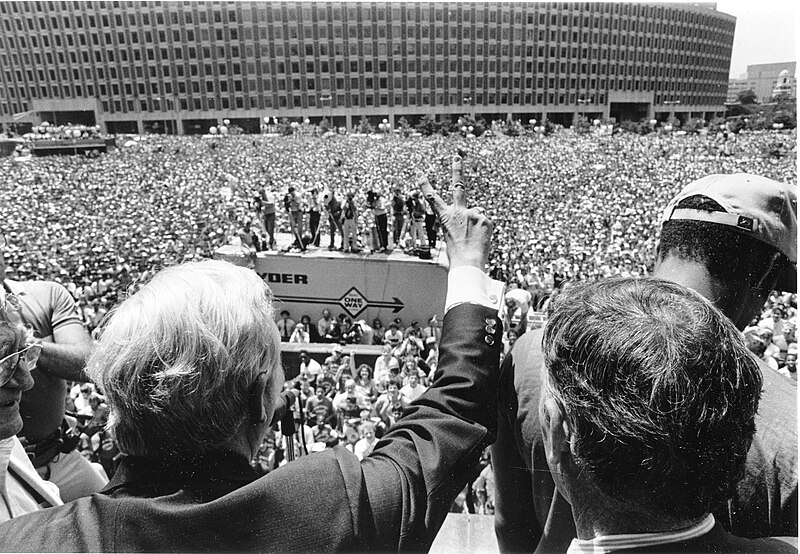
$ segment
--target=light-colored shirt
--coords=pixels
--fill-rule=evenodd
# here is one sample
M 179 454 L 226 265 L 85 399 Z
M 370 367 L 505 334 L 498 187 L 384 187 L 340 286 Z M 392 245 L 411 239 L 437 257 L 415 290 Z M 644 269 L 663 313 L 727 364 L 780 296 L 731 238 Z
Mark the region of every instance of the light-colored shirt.
M 797 381 L 797 372 L 791 372 L 785 367 L 781 367 L 778 371 L 780 374 L 792 380 Z
M 63 505 L 57 486 L 40 478 L 16 436 L 0 440 L 0 522 L 45 508 Z
M 613 535 L 596 537 L 589 540 L 573 539 L 566 554 L 603 554 L 619 550 L 637 549 L 645 549 L 659 545 L 685 541 L 699 537 L 711 531 L 715 524 L 714 514 L 708 514 L 700 522 L 686 528 L 666 532 Z
M 504 285 L 502 282 L 491 279 L 484 271 L 472 266 L 460 266 L 449 271 L 447 292 L 445 304 L 445 313 L 455 306 L 462 303 L 474 303 L 499 310 L 502 302 Z
M 309 358 L 308 364 L 302 363 L 300 365 L 300 373 L 304 375 L 307 374 L 308 376 L 315 377 L 321 373 L 322 369 L 320 364 L 316 360 Z
M 413 401 L 420 397 L 428 388 L 418 383 L 414 388 L 409 385 L 403 386 L 400 390 L 400 394 L 409 402 Z
M 375 438 L 371 441 L 367 441 L 366 438 L 362 438 L 355 443 L 353 452 L 357 456 L 359 460 L 361 460 L 368 455 L 373 451 L 374 447 L 377 443 L 377 439 Z

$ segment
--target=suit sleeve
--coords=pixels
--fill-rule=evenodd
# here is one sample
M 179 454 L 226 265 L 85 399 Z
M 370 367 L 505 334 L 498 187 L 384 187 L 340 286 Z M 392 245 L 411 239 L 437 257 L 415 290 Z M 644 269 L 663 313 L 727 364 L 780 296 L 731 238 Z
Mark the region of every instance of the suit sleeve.
M 372 525 L 363 528 L 365 543 L 373 549 L 427 551 L 443 522 L 454 498 L 465 485 L 469 474 L 484 448 L 494 440 L 496 432 L 496 405 L 502 326 L 495 309 L 475 304 L 465 303 L 454 307 L 445 315 L 440 350 L 440 361 L 431 386 L 420 398 L 410 404 L 403 416 L 381 440 L 373 452 L 361 464 Z
M 518 448 L 514 432 L 514 427 L 518 411 L 518 400 L 514 385 L 514 355 L 515 349 L 506 356 L 501 367 L 498 404 L 499 409 L 497 439 L 491 450 L 491 458 L 495 476 L 495 508 L 494 523 L 500 552 L 533 552 L 542 534 L 542 524 L 537 520 L 532 495 L 533 485 L 530 472 Z

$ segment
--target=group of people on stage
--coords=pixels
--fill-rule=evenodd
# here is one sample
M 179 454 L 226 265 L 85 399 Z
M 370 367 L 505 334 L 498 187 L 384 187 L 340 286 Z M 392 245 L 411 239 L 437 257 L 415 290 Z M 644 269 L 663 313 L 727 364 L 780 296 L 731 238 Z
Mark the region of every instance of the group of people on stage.
M 418 248 L 434 248 L 437 241 L 438 225 L 432 212 L 417 192 L 412 193 L 405 199 L 400 188 L 394 190 L 391 199 L 384 200 L 380 192 L 372 190 L 367 191 L 364 206 L 356 202 L 354 192 L 347 192 L 342 200 L 338 197 L 332 186 L 324 189 L 311 188 L 306 195 L 300 192 L 293 186 L 289 186 L 282 200 L 283 208 L 288 216 L 289 230 L 293 238 L 290 250 L 305 251 L 309 246 L 319 247 L 324 226 L 323 222 L 327 222 L 328 250 L 337 249 L 346 253 L 367 252 L 387 253 L 396 248 L 411 252 Z M 248 217 L 237 233 L 242 245 L 258 251 L 276 248 L 275 233 L 275 221 L 277 210 L 274 184 L 270 183 L 253 197 L 253 206 L 264 227 L 256 226 Z M 337 232 L 340 238 L 339 247 L 335 247 Z

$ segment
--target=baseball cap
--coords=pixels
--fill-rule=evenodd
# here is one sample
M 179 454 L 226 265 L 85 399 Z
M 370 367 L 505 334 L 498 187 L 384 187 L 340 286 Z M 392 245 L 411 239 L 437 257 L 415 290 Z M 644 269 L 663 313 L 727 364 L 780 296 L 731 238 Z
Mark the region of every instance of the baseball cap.
M 743 234 L 750 236 L 773 247 L 788 258 L 792 264 L 782 269 L 775 287 L 782 291 L 793 292 L 797 291 L 797 201 L 796 186 L 776 181 L 757 175 L 739 173 L 735 174 L 715 174 L 704 177 L 689 184 L 673 198 L 663 212 L 661 223 L 672 220 L 688 220 L 701 221 L 728 226 Z M 717 202 L 726 212 L 711 212 L 703 210 L 677 208 L 678 204 L 685 199 L 697 195 L 703 196 Z

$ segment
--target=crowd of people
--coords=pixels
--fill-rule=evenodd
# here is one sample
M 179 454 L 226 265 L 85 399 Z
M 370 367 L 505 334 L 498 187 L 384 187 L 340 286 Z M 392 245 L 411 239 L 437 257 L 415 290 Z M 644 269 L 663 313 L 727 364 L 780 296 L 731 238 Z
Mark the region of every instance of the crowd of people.
M 496 240 L 489 262 L 491 275 L 507 282 L 518 281 L 546 296 L 562 280 L 618 275 L 646 275 L 652 265 L 659 206 L 686 182 L 709 173 L 749 172 L 796 183 L 796 131 L 741 133 L 733 156 L 720 156 L 711 137 L 699 135 L 576 135 L 566 132 L 558 135 L 464 139 L 459 137 L 373 138 L 338 136 L 324 138 L 239 136 L 213 138 L 149 136 L 93 160 L 76 156 L 40 157 L 21 164 L 0 158 L 0 191 L 9 264 L 20 279 L 53 279 L 66 285 L 80 302 L 91 328 L 131 284 L 164 265 L 210 257 L 217 248 L 236 238 L 247 221 L 265 239 L 267 235 L 253 201 L 267 188 L 276 196 L 275 229 L 290 233 L 292 215 L 280 202 L 291 186 L 298 197 L 301 233 L 306 234 L 314 203 L 310 192 L 332 191 L 342 204 L 351 193 L 361 215 L 355 220 L 358 238 L 371 228 L 374 217 L 366 202 L 369 191 L 381 198 L 388 216 L 390 247 L 402 242 L 391 205 L 396 192 L 404 204 L 413 195 L 413 168 L 429 167 L 434 181 L 445 182 L 448 153 L 458 147 L 465 152 L 465 178 L 474 182 L 475 200 L 495 222 Z M 779 159 L 764 155 L 764 149 L 778 140 L 789 154 Z M 320 234 L 330 237 L 329 222 L 322 216 Z M 336 247 L 344 246 L 337 231 Z
M 10 199 L 2 242 L 11 279 L 57 281 L 77 301 L 86 329 L 100 325 L 92 352 L 80 358 L 87 374 L 109 401 L 79 382 L 66 400 L 83 455 L 114 476 L 111 487 L 64 507 L 38 511 L 37 491 L 29 488 L 5 503 L 4 541 L 29 550 L 66 536 L 89 550 L 170 544 L 178 527 L 184 549 L 209 533 L 218 540 L 296 548 L 325 541 L 330 548 L 385 547 L 418 550 L 429 546 L 459 489 L 474 490 L 484 513 L 494 511 L 493 488 L 502 499 L 497 537 L 531 550 L 539 540 L 576 551 L 627 540 L 631 545 L 680 544 L 683 550 L 781 548 L 782 541 L 749 542 L 730 536 L 796 536 L 796 479 L 780 479 L 777 504 L 752 519 L 723 506 L 735 493 L 746 509 L 760 510 L 749 469 L 764 466 L 763 450 L 776 450 L 775 472 L 796 469 L 796 430 L 787 425 L 788 447 L 761 431 L 789 420 L 794 383 L 762 373 L 748 349 L 790 379 L 796 379 L 796 295 L 769 291 L 796 280 L 796 168 L 764 153 L 764 144 L 794 140 L 794 133 L 743 135 L 734 151 L 719 153 L 704 136 L 559 135 L 515 138 L 378 140 L 347 137 L 281 139 L 223 137 L 211 139 L 145 138 L 95 160 L 56 158 L 8 163 L 18 188 L 2 191 Z M 278 230 L 290 230 L 300 251 L 317 244 L 312 212 L 344 251 L 359 250 L 358 235 L 378 237 L 371 249 L 390 250 L 409 236 L 411 250 L 437 239 L 425 223 L 427 212 L 442 225 L 450 259 L 444 323 L 383 324 L 304 314 L 297 324 L 286 309 L 278 315 L 265 283 L 251 271 L 218 261 L 192 262 L 264 225 L 268 240 L 253 241 L 254 247 L 274 247 L 264 208 L 283 194 L 283 208 L 271 213 Z M 3 296 L 4 357 L 2 362 L 3 456 L 16 455 L 22 421 L 15 412 L 20 393 L 32 390 L 31 370 L 54 356 L 66 337 L 52 316 L 54 345 L 31 342 L 29 293 L 8 280 Z M 326 513 L 345 524 L 263 532 L 262 517 L 236 518 L 252 508 L 285 525 L 310 520 L 300 511 L 312 493 L 329 504 Z M 302 350 L 297 376 L 285 382 L 279 342 L 313 342 L 332 345 L 322 364 Z M 491 455 L 524 456 L 495 475 L 479 459 L 496 437 Z M 197 526 L 215 512 L 238 522 L 233 536 Z M 355 365 L 355 344 L 383 345 L 374 364 Z M 528 333 L 529 312 L 546 308 L 552 317 L 541 333 Z M 521 536 L 544 505 L 551 530 Z M 113 533 L 97 533 L 108 514 L 123 514 Z M 177 519 L 163 508 L 176 500 L 185 509 Z M 430 184 L 452 193 L 452 206 L 441 199 Z M 533 480 L 531 471 L 544 462 L 551 470 Z M 242 461 L 267 476 L 242 474 Z M 386 213 L 396 197 L 406 213 Z M 303 459 L 280 472 L 271 470 L 298 456 Z M 513 517 L 507 510 L 514 497 L 522 501 Z M 135 531 L 145 519 L 151 532 L 145 537 Z M 725 203 L 728 197 L 742 201 L 741 212 Z M 541 391 L 541 411 L 528 408 Z M 357 216 L 366 201 L 373 218 Z M 284 434 L 287 418 L 300 428 Z M 28 481 L 8 468 L 14 483 Z M 770 528 L 747 534 L 766 521 Z
M 86 327 L 93 330 L 123 293 L 164 266 L 211 257 L 218 247 L 243 239 L 258 248 L 274 245 L 268 232 L 294 232 L 313 248 L 324 234 L 329 246 L 352 249 L 412 248 L 426 241 L 435 244 L 434 218 L 414 194 L 413 173 L 415 167 L 428 167 L 435 183 L 446 181 L 448 153 L 458 147 L 465 154 L 465 176 L 474 186 L 475 201 L 495 223 L 495 243 L 489 259 L 489 275 L 527 290 L 532 294 L 531 310 L 536 311 L 561 283 L 612 276 L 643 276 L 651 272 L 658 229 L 659 209 L 681 185 L 705 174 L 749 172 L 787 182 L 796 183 L 796 131 L 739 133 L 732 155 L 725 155 L 712 135 L 571 134 L 466 139 L 457 136 L 441 137 L 295 137 L 229 136 L 216 138 L 144 136 L 94 160 L 76 156 L 39 157 L 23 163 L 0 158 L 0 205 L 10 276 L 19 279 L 51 279 L 64 285 L 78 301 Z M 348 225 L 348 245 L 342 238 L 344 209 L 329 218 L 327 191 L 343 206 L 350 195 L 357 210 Z M 274 231 L 265 227 L 265 191 L 272 197 Z M 788 154 L 779 158 L 767 154 L 776 148 Z M 354 338 L 363 326 L 350 321 Z M 793 309 L 792 299 L 781 301 L 787 311 Z M 291 188 L 292 204 L 282 205 Z M 310 341 L 317 339 L 310 325 Z M 373 336 L 382 341 L 380 329 Z
M 430 326 L 423 328 L 415 321 L 405 329 L 400 319 L 394 319 L 384 333 L 370 333 L 368 342 L 355 344 L 382 345 L 382 353 L 371 363 L 355 364 L 356 352 L 335 328 L 346 316 L 333 318 L 326 308 L 318 322 L 305 324 L 331 345 L 330 354 L 320 363 L 305 350 L 299 352 L 299 367 L 286 369 L 297 375 L 283 386 L 294 391 L 297 397 L 294 416 L 303 431 L 298 437 L 310 439 L 297 447 L 304 454 L 343 444 L 361 459 L 370 452 L 379 438 L 385 434 L 402 414 L 405 408 L 427 389 L 438 363 L 438 339 L 441 335 L 441 327 L 433 317 Z M 253 463 L 262 473 L 278 467 L 285 458 L 286 444 L 270 433 Z M 284 339 L 291 327 L 292 338 L 298 336 L 297 327 L 304 323 L 295 324 L 285 309 L 277 321 L 278 332 Z

